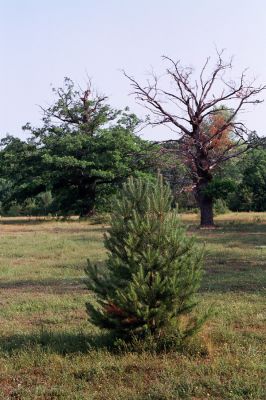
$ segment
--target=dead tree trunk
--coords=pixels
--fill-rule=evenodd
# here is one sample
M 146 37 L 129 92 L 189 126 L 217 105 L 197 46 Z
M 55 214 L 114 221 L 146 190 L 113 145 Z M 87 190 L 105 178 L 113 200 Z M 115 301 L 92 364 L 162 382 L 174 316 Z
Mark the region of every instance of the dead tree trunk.
M 213 212 L 213 199 L 206 194 L 205 195 L 204 190 L 208 184 L 204 183 L 197 186 L 196 187 L 195 197 L 199 207 L 200 211 L 200 226 L 204 228 L 210 227 L 214 227 Z
M 217 52 L 217 59 L 215 65 L 209 69 L 209 57 L 196 77 L 191 67 L 182 67 L 179 61 L 175 61 L 168 57 L 163 57 L 168 64 L 166 72 L 159 77 L 152 72 L 151 77 L 142 85 L 132 77 L 125 74 L 130 81 L 137 100 L 143 104 L 153 116 L 150 121 L 151 126 L 158 126 L 165 125 L 178 134 L 180 138 L 170 141 L 178 144 L 176 151 L 190 171 L 195 189 L 195 194 L 201 213 L 201 227 L 213 226 L 213 199 L 204 192 L 204 187 L 210 182 L 216 171 L 226 161 L 239 156 L 260 142 L 256 132 L 247 128 L 244 122 L 236 119 L 247 106 L 259 104 L 264 101 L 258 97 L 266 89 L 266 85 L 254 86 L 254 80 L 248 81 L 245 70 L 237 81 L 233 81 L 230 76 L 226 77 L 225 73 L 231 71 L 232 65 L 231 59 L 227 62 L 222 59 L 223 52 Z M 164 82 L 167 76 L 170 82 Z M 217 86 L 219 81 L 221 87 Z

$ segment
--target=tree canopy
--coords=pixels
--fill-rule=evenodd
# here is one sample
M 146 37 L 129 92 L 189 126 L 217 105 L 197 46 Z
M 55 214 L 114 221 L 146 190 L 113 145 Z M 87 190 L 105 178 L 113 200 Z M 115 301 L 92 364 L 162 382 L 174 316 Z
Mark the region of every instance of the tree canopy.
M 76 89 L 72 81 L 66 77 L 63 88 L 53 89 L 56 97 L 53 105 L 43 110 L 43 123 L 41 127 L 32 127 L 29 123 L 23 128 L 30 133 L 30 138 L 25 141 L 10 137 L 1 142 L 4 148 L 1 154 L 2 176 L 12 181 L 12 196 L 22 200 L 46 190 L 51 190 L 56 204 L 57 212 L 64 213 L 78 213 L 83 216 L 94 212 L 96 197 L 104 185 L 110 184 L 114 185 L 119 184 L 128 176 L 147 172 L 152 159 L 149 154 L 151 144 L 141 139 L 135 132 L 140 122 L 135 115 L 126 110 L 114 110 L 106 102 L 106 97 L 93 92 L 90 83 L 86 90 Z

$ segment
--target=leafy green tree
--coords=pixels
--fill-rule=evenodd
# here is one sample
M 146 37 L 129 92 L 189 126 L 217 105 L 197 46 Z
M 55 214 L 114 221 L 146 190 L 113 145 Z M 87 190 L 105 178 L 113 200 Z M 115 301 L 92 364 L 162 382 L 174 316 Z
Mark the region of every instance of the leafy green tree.
M 124 335 L 128 337 L 134 335 L 142 337 L 149 335 L 158 338 L 164 335 L 168 329 L 175 328 L 175 334 L 180 340 L 194 333 L 199 327 L 199 321 L 191 319 L 191 313 L 197 303 L 195 299 L 195 294 L 200 284 L 202 272 L 202 250 L 197 249 L 193 237 L 186 236 L 185 231 L 176 212 L 171 211 L 171 204 L 173 200 L 170 188 L 164 185 L 160 175 L 155 184 L 141 179 L 130 178 L 124 183 L 123 188 L 114 205 L 110 229 L 105 239 L 105 246 L 108 251 L 108 257 L 105 268 L 101 268 L 88 262 L 86 270 L 88 288 L 96 293 L 98 301 L 97 306 L 93 300 L 87 303 L 87 311 L 94 324 L 115 331 L 117 335 Z M 188 317 L 185 325 L 183 316 Z
M 27 199 L 35 197 L 39 193 L 45 191 L 49 183 L 49 174 L 45 171 L 42 159 L 43 149 L 38 148 L 36 144 L 33 140 L 24 141 L 18 138 L 12 136 L 8 136 L 1 140 L 0 147 L 1 147 L 0 156 L 0 173 L 2 184 L 0 182 L 0 199 L 2 202 L 3 209 L 8 210 L 12 203 L 21 204 Z
M 126 110 L 113 110 L 106 102 L 106 97 L 95 94 L 89 84 L 87 90 L 75 89 L 74 83 L 66 77 L 63 88 L 54 89 L 55 99 L 53 105 L 43 110 L 43 122 L 40 128 L 32 128 L 29 123 L 23 128 L 31 134 L 28 140 L 22 140 L 9 135 L 1 141 L 0 162 L 0 176 L 5 184 L 0 184 L 0 192 L 2 207 L 8 209 L 8 205 L 14 202 L 22 205 L 25 201 L 50 192 L 53 200 L 49 205 L 49 210 L 59 214 L 66 214 L 77 213 L 83 216 L 89 215 L 94 212 L 98 198 L 110 196 L 121 183 L 130 175 L 144 175 L 150 173 L 153 160 L 151 149 L 152 145 L 141 139 L 135 132 L 138 128 L 140 122 L 135 115 Z M 37 197 L 36 202 L 40 212 L 41 199 Z M 48 211 L 47 205 L 43 204 L 43 213 Z
M 7 198 L 9 197 L 11 189 L 11 184 L 7 179 L 1 178 L 0 179 L 0 202 L 1 206 L 0 211 L 0 215 L 4 215 L 5 213 L 5 203 Z
M 233 210 L 246 211 L 266 211 L 266 149 L 262 147 L 261 148 L 253 149 L 242 159 L 240 164 L 242 172 L 242 178 L 235 192 L 230 198 L 229 205 Z
M 77 213 L 81 215 L 89 215 L 94 212 L 97 196 L 101 185 L 114 185 L 119 184 L 128 176 L 143 171 L 147 171 L 150 160 L 149 153 L 150 145 L 135 134 L 139 121 L 134 114 L 130 114 L 127 110 L 123 111 L 113 110 L 106 102 L 106 97 L 94 93 L 90 85 L 85 91 L 75 89 L 74 83 L 66 77 L 64 87 L 54 90 L 56 97 L 55 103 L 50 107 L 44 110 L 43 126 L 39 128 L 33 128 L 28 124 L 24 127 L 33 134 L 34 142 L 42 153 L 42 165 L 49 174 L 54 201 L 58 204 L 60 212 Z

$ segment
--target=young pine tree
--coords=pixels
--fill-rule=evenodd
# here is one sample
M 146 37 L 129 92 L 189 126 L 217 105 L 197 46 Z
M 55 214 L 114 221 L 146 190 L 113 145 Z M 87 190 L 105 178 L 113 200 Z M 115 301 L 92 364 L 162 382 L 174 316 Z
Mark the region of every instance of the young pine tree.
M 141 179 L 129 178 L 115 202 L 109 231 L 105 238 L 105 246 L 108 251 L 108 257 L 104 268 L 94 265 L 89 262 L 86 271 L 88 288 L 96 294 L 97 303 L 92 299 L 87 305 L 87 311 L 93 323 L 101 327 L 114 330 L 118 336 L 131 337 L 143 337 L 150 335 L 157 338 L 162 336 L 173 327 L 177 335 L 181 339 L 195 332 L 200 323 L 191 317 L 191 312 L 197 303 L 194 296 L 200 284 L 202 272 L 202 251 L 196 248 L 194 238 L 186 236 L 185 231 L 176 212 L 171 210 L 172 197 L 170 188 L 164 184 L 160 175 L 155 184 Z

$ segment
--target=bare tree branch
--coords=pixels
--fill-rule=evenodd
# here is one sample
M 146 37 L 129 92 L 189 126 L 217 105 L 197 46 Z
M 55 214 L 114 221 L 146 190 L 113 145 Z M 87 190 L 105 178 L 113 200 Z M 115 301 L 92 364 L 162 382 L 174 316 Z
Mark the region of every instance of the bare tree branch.
M 206 60 L 200 72 L 198 80 L 194 80 L 193 69 L 181 67 L 180 61 L 174 61 L 171 57 L 163 56 L 163 60 L 167 62 L 166 75 L 174 85 L 172 91 L 161 85 L 161 79 L 152 74 L 152 79 L 147 81 L 147 85 L 142 85 L 134 78 L 123 72 L 130 82 L 135 96 L 149 111 L 155 117 L 149 121 L 152 126 L 165 125 L 179 130 L 178 148 L 173 149 L 181 155 L 191 174 L 194 184 L 196 198 L 202 210 L 209 200 L 204 195 L 203 188 L 211 181 L 214 171 L 222 163 L 232 158 L 237 157 L 247 151 L 256 141 L 254 135 L 238 117 L 250 105 L 256 105 L 264 101 L 259 97 L 266 90 L 266 85 L 256 85 L 255 80 L 248 81 L 245 69 L 237 80 L 232 80 L 226 77 L 226 73 L 232 70 L 232 58 L 228 61 L 223 60 L 223 51 L 217 51 L 217 60 L 211 71 L 209 56 Z M 211 225 L 213 218 L 208 218 Z M 210 69 L 209 76 L 206 74 Z

